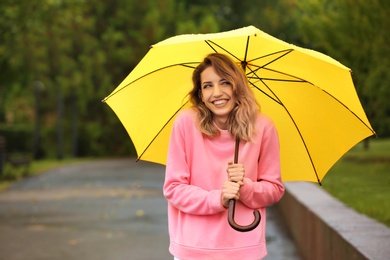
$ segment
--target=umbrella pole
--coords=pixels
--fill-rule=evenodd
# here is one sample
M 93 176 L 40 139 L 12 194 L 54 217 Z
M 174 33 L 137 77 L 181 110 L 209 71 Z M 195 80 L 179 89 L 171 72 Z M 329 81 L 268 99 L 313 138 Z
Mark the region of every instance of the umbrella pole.
M 250 231 L 254 229 L 259 225 L 261 218 L 260 212 L 258 210 L 254 210 L 253 213 L 255 218 L 253 222 L 247 226 L 243 226 L 236 223 L 234 219 L 235 210 L 235 206 L 236 202 L 234 198 L 229 200 L 228 221 L 229 223 L 232 228 L 236 230 L 241 232 L 245 232 Z M 234 158 L 235 165 L 238 161 L 239 141 L 240 143 L 239 139 L 236 139 L 235 151 Z

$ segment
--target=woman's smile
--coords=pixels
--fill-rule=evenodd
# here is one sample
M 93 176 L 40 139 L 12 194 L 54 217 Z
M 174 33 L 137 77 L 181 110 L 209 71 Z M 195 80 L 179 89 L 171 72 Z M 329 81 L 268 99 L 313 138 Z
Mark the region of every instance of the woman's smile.
M 216 104 L 217 106 L 226 104 L 228 101 L 229 100 L 217 100 L 213 102 L 215 106 Z

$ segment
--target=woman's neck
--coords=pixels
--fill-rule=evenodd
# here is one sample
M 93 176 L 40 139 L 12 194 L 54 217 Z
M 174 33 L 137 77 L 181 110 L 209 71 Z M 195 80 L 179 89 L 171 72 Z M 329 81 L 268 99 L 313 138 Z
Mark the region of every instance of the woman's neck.
M 214 120 L 214 121 L 218 128 L 220 128 L 222 130 L 227 130 L 227 119 L 223 120 L 219 119 L 220 120 Z

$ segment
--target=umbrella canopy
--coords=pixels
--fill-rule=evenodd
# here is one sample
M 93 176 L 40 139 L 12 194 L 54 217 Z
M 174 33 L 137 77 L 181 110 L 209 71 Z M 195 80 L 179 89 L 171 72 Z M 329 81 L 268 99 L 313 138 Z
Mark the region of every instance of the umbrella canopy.
M 282 176 L 282 181 L 304 181 L 321 182 L 326 173 L 340 157 L 356 144 L 367 137 L 375 134 L 362 107 L 353 84 L 350 69 L 330 57 L 315 51 L 295 46 L 273 37 L 252 26 L 226 32 L 207 34 L 181 35 L 169 38 L 154 45 L 134 69 L 112 93 L 103 100 L 111 107 L 121 121 L 131 138 L 136 149 L 139 159 L 164 164 L 166 160 L 168 145 L 172 124 L 179 111 L 190 106 L 187 94 L 192 88 L 192 72 L 207 54 L 214 52 L 226 54 L 244 68 L 250 85 L 254 92 L 263 112 L 272 118 L 279 132 Z

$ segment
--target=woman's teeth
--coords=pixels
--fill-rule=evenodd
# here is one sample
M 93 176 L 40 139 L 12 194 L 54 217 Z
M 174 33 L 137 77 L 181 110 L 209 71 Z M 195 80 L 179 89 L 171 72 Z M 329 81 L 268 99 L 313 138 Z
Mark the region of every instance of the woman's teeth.
M 212 102 L 216 105 L 219 105 L 227 103 L 227 100 L 219 100 Z

